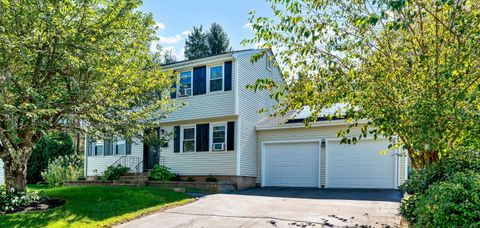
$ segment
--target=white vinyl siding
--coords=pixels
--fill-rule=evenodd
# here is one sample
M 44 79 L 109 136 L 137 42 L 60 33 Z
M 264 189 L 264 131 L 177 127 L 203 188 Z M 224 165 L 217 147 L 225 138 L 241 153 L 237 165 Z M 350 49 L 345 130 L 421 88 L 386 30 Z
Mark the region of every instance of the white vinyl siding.
M 87 166 L 87 176 L 102 175 L 102 174 L 107 167 L 111 165 L 124 155 L 116 155 L 112 156 L 86 156 L 87 162 L 86 161 Z M 132 154 L 128 156 L 136 156 L 140 158 L 141 161 L 143 158 L 143 144 L 144 143 L 139 140 L 135 140 L 132 144 Z M 93 171 L 97 171 L 96 173 Z
M 211 64 L 199 64 L 195 66 L 203 66 L 207 65 L 207 94 L 196 95 L 187 97 L 178 97 L 174 100 L 179 106 L 179 108 L 168 115 L 166 119 L 160 121 L 164 123 L 180 121 L 185 121 L 197 119 L 222 117 L 235 115 L 235 96 L 234 92 L 236 72 L 235 74 L 236 61 L 232 62 L 232 90 L 228 91 L 221 91 L 209 92 L 208 85 L 210 83 L 209 76 L 209 66 L 217 66 L 224 63 L 223 62 L 214 62 Z M 175 70 L 179 72 L 192 69 L 190 68 L 184 69 Z M 232 59 L 224 61 L 231 61 L 234 59 Z M 192 74 L 192 81 L 193 79 L 193 72 Z M 183 107 L 182 104 L 186 104 Z
M 267 115 L 267 113 L 260 114 L 257 112 L 263 108 L 271 108 L 274 101 L 270 99 L 268 91 L 260 91 L 254 92 L 246 89 L 246 85 L 251 85 L 255 83 L 257 79 L 272 78 L 277 82 L 281 81 L 280 73 L 276 67 L 271 71 L 266 68 L 266 56 L 253 63 L 251 61 L 252 52 L 237 56 L 237 57 L 239 84 L 237 88 L 238 90 L 238 106 L 239 124 L 240 144 L 240 169 L 238 174 L 241 176 L 257 176 L 257 166 L 259 166 L 257 148 L 257 138 L 255 128 L 256 123 Z
M 257 149 L 258 151 L 258 161 L 260 165 L 261 163 L 260 157 L 261 151 L 261 142 L 269 141 L 294 140 L 306 140 L 331 139 L 335 139 L 337 134 L 340 129 L 345 129 L 348 125 L 342 125 L 340 126 L 328 126 L 305 128 L 276 129 L 274 130 L 265 130 L 257 131 L 258 137 Z M 326 148 L 322 146 L 320 156 L 320 186 L 325 185 L 326 169 Z M 406 158 L 403 156 L 398 157 L 398 184 L 400 185 L 404 183 L 406 177 L 405 174 L 405 162 Z M 350 135 L 357 136 L 360 131 L 360 128 L 355 128 L 351 130 Z M 261 168 L 259 164 L 257 171 L 258 175 L 257 182 L 260 183 L 261 173 Z M 379 155 L 382 156 L 391 156 L 391 153 L 387 153 L 386 155 Z
M 165 166 L 169 167 L 173 173 L 177 173 L 181 175 L 236 175 L 236 151 L 218 151 L 200 152 L 178 153 L 173 152 L 174 143 L 172 138 L 167 147 L 162 148 L 161 154 L 164 158 Z M 174 126 L 199 124 L 223 122 L 233 121 L 237 121 L 236 118 L 223 118 L 219 119 L 208 119 L 201 121 L 192 121 L 184 122 L 181 124 L 171 123 L 160 126 L 168 132 L 172 132 Z

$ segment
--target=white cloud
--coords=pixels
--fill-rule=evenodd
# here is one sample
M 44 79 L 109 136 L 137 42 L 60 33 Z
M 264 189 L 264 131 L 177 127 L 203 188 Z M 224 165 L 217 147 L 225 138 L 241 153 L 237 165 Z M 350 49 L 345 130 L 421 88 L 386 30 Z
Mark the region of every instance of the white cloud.
M 160 38 L 160 43 L 169 44 L 175 44 L 181 41 L 182 40 L 182 36 L 177 34 L 178 35 L 176 35 L 172 37 L 168 37 L 162 36 L 158 37 Z
M 166 27 L 167 26 L 163 23 L 159 22 L 158 21 L 155 25 L 156 28 L 158 28 L 158 30 L 165 29 Z
M 251 23 L 246 23 L 243 27 L 244 29 L 253 30 L 253 28 Z
M 187 30 L 181 33 L 183 36 L 187 36 L 191 34 L 191 31 Z

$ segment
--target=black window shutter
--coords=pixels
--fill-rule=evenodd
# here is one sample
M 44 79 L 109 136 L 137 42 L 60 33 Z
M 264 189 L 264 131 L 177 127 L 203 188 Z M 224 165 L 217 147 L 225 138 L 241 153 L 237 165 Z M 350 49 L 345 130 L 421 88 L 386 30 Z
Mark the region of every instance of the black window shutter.
M 234 145 L 235 127 L 235 122 L 228 122 L 227 125 L 227 150 L 232 151 L 230 150 L 234 150 Z
M 105 156 L 109 156 L 112 155 L 112 149 L 113 145 L 111 141 L 104 141 L 104 154 Z
M 174 153 L 179 153 L 180 151 L 180 126 L 175 126 L 174 129 Z
M 132 150 L 132 146 L 131 141 L 130 143 L 127 139 L 126 145 L 126 149 L 125 154 L 127 155 L 131 155 Z
M 172 77 L 173 80 L 174 78 L 174 81 L 171 87 L 171 91 L 170 96 L 171 99 L 175 99 L 177 94 L 176 87 L 176 77 Z
M 224 76 L 225 76 L 224 83 L 224 89 L 225 91 L 229 91 L 232 90 L 232 61 L 227 61 L 226 63 L 225 61 Z
M 206 93 L 206 85 L 207 81 L 206 76 L 206 66 L 200 66 L 202 67 L 197 67 L 193 69 L 193 95 L 207 94 Z
M 92 156 L 92 140 L 90 140 L 87 136 L 87 156 Z
M 197 152 L 200 151 L 209 151 L 209 125 L 208 123 L 206 124 L 197 124 L 196 127 L 196 144 Z

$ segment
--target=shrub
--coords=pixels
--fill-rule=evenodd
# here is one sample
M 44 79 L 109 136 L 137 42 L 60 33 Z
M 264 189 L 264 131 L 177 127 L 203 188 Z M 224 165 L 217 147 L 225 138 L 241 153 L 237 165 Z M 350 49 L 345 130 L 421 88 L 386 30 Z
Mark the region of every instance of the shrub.
M 411 171 L 409 178 L 404 185 L 405 191 L 410 194 L 420 194 L 426 191 L 431 184 L 448 179 L 451 176 L 457 172 L 466 171 L 471 170 L 475 172 L 480 173 L 480 152 L 470 149 L 463 148 L 453 152 L 451 157 L 442 159 L 439 161 L 418 171 Z
M 176 175 L 172 173 L 168 167 L 157 165 L 155 165 L 154 169 L 150 171 L 149 175 L 149 179 L 151 180 L 160 181 L 166 181 L 171 179 L 175 177 Z
M 210 175 L 206 178 L 206 182 L 218 182 L 218 179 Z
M 29 190 L 26 192 L 19 192 L 12 194 L 6 194 L 6 189 L 4 185 L 0 185 L 0 212 L 5 213 L 13 212 L 25 207 L 38 203 L 45 202 L 49 198 L 41 191 L 34 191 Z
M 168 180 L 173 181 L 183 181 L 179 174 L 174 174 L 176 175 L 172 177 Z
M 73 140 L 72 140 L 71 136 L 66 133 L 60 132 L 62 133 L 55 133 L 47 134 L 41 138 L 39 142 L 33 148 L 31 156 L 28 160 L 27 167 L 27 181 L 30 183 L 36 183 L 44 181 L 40 173 L 44 172 L 50 162 L 61 156 L 69 155 L 74 154 Z
M 415 204 L 416 208 L 414 212 L 416 216 L 416 221 L 415 225 L 419 227 L 480 227 L 480 174 L 472 171 L 467 172 L 459 172 L 454 174 L 445 181 L 432 184 L 425 193 L 419 197 Z
M 195 178 L 190 176 L 190 177 L 187 178 L 187 181 L 190 182 L 195 182 L 196 181 Z
M 410 195 L 402 199 L 399 211 L 400 211 L 400 215 L 406 219 L 410 224 L 415 224 L 416 220 L 416 216 L 415 214 L 417 198 L 416 195 Z
M 117 180 L 122 176 L 126 175 L 130 170 L 130 168 L 129 167 L 125 167 L 119 164 L 117 165 L 112 165 L 107 167 L 103 173 L 103 179 L 106 180 Z
M 70 155 L 66 156 L 61 156 L 49 163 L 47 168 L 44 172 L 40 173 L 50 186 L 59 186 L 66 180 L 76 180 L 83 175 L 83 161 L 79 156 L 75 155 Z

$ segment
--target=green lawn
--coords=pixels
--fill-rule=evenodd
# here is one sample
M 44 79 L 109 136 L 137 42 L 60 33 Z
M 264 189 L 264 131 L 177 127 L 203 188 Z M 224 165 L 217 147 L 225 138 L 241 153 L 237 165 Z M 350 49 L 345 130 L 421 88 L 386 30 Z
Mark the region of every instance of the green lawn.
M 169 205 L 178 205 L 187 203 L 191 200 L 189 196 L 183 193 L 174 192 L 170 190 L 152 187 L 124 187 L 114 186 L 110 187 L 106 186 L 87 186 L 69 187 L 49 188 L 45 189 L 41 186 L 31 186 L 32 189 L 43 189 L 50 198 L 58 198 L 67 200 L 66 204 L 57 208 L 41 212 L 34 212 L 5 215 L 0 215 L 0 227 L 64 227 L 68 226 L 73 227 L 86 227 L 107 226 L 124 221 L 130 220 L 143 214 L 155 211 Z

